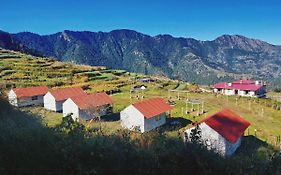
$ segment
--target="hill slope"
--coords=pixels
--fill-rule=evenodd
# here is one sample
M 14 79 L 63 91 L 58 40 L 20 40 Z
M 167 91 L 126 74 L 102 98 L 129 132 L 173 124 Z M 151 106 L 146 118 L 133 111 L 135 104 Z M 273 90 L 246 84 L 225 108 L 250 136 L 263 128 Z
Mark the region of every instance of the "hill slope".
M 0 97 L 0 148 L 0 174 L 186 174 L 192 172 L 196 174 L 278 174 L 280 167 L 280 159 L 275 155 L 276 149 L 269 145 L 270 141 L 264 142 L 253 136 L 244 137 L 241 147 L 233 157 L 224 159 L 204 149 L 192 144 L 184 144 L 178 130 L 183 126 L 175 127 L 163 126 L 158 130 L 139 135 L 134 132 L 129 132 L 121 129 L 119 121 L 106 120 L 99 124 L 102 131 L 90 129 L 85 130 L 83 126 L 63 119 L 61 113 L 51 116 L 51 112 L 45 110 L 41 107 L 15 108 L 8 104 L 8 102 Z M 0 50 L 0 62 L 1 68 L 0 84 L 4 83 L 8 86 L 48 85 L 49 87 L 64 86 L 81 86 L 88 91 L 104 90 L 109 91 L 120 89 L 120 93 L 115 93 L 112 97 L 114 101 L 114 106 L 113 110 L 119 112 L 131 103 L 140 100 L 133 96 L 138 95 L 133 93 L 130 99 L 129 90 L 135 85 L 142 85 L 135 78 L 141 76 L 123 71 L 108 70 L 103 67 L 93 67 L 60 62 L 50 59 L 37 57 L 6 50 Z M 217 97 L 212 94 L 204 93 L 188 93 L 189 99 L 199 99 L 204 100 L 204 108 L 208 115 L 224 107 L 230 108 L 251 122 L 250 130 L 253 135 L 254 128 L 257 129 L 259 138 L 263 135 L 267 138 L 273 137 L 275 144 L 275 136 L 280 134 L 280 111 L 275 110 L 270 106 L 271 102 L 269 99 L 240 99 L 238 104 L 234 97 Z M 160 96 L 167 100 L 167 89 L 183 89 L 188 85 L 186 83 L 157 78 L 154 82 L 145 84 L 147 87 L 144 93 L 145 98 Z M 185 121 L 184 127 L 190 120 L 197 121 L 205 115 L 194 118 L 196 111 L 183 115 L 182 110 L 185 106 L 185 101 L 187 94 L 180 94 L 180 100 L 175 99 L 176 94 L 171 94 L 176 103 L 172 111 L 170 121 Z M 264 111 L 264 116 L 259 112 L 262 107 Z M 115 122 L 120 128 L 113 128 Z M 57 122 L 48 120 L 55 117 Z M 249 109 L 248 103 L 252 104 Z
M 120 69 L 147 74 L 151 74 L 164 75 L 170 78 L 180 79 L 205 84 L 209 84 L 221 80 L 226 80 L 239 77 L 251 77 L 261 79 L 268 81 L 276 80 L 280 82 L 281 68 L 281 46 L 275 46 L 259 40 L 246 38 L 247 37 L 236 35 L 224 35 L 212 41 L 200 41 L 190 38 L 176 38 L 169 35 L 159 35 L 154 37 L 150 36 L 130 30 L 115 30 L 107 33 L 103 32 L 81 32 L 65 31 L 50 35 L 41 36 L 36 34 L 25 32 L 10 35 L 12 38 L 26 47 L 39 53 L 45 56 L 51 56 L 63 61 L 71 61 L 84 64 L 105 66 L 109 68 Z

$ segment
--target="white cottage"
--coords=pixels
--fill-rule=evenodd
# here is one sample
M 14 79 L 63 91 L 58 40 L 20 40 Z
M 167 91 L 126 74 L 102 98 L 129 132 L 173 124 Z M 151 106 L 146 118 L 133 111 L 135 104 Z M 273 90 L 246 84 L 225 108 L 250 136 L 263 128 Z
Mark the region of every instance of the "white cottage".
M 21 107 L 35 105 L 43 105 L 43 96 L 48 92 L 48 88 L 45 86 L 40 86 L 38 87 L 34 87 L 18 88 L 14 88 L 10 90 L 8 94 L 8 98 L 10 103 L 11 104 L 18 107 Z
M 136 130 L 141 132 L 143 133 L 149 131 L 166 123 L 166 112 L 171 110 L 172 108 L 171 106 L 166 103 L 163 99 L 159 98 L 153 98 L 151 99 L 145 100 L 131 105 L 126 108 L 120 112 L 120 116 L 121 122 L 122 127 L 132 130 Z
M 64 117 L 70 114 L 72 114 L 72 118 L 75 120 L 79 120 L 80 119 L 85 120 L 89 120 L 97 116 L 94 115 L 104 116 L 110 111 L 110 107 L 112 103 L 112 100 L 110 96 L 103 92 L 101 93 L 96 93 L 84 96 L 78 97 L 71 97 L 66 100 L 63 104 L 63 115 Z
M 80 97 L 87 95 L 80 87 L 68 87 L 70 88 L 57 89 L 47 92 L 47 93 L 44 97 L 44 108 L 46 108 L 46 109 L 58 112 L 58 111 L 62 111 L 62 106 L 63 104 L 68 98 L 77 96 Z
M 241 139 L 245 130 L 249 127 L 250 123 L 233 112 L 228 109 L 223 109 L 223 110 L 211 116 L 204 119 L 200 122 L 198 124 L 201 131 L 201 140 L 208 149 L 212 149 L 223 156 L 228 156 L 232 155 L 241 144 Z M 190 128 L 185 131 L 185 141 L 190 141 L 191 132 L 196 126 Z
M 265 97 L 266 95 L 266 85 L 261 82 L 257 81 L 245 80 L 239 80 L 229 83 L 221 82 L 216 84 L 212 87 L 214 92 L 217 93 L 219 93 L 225 95 L 235 95 L 247 97 Z

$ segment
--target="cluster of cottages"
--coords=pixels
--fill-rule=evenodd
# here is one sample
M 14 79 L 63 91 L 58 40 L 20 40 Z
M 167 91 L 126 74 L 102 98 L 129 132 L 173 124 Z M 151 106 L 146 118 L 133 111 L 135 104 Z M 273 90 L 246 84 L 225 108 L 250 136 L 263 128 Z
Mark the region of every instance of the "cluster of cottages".
M 236 80 L 238 81 L 229 82 L 231 83 L 221 82 L 216 84 L 212 87 L 214 92 L 217 93 L 219 93 L 225 95 L 235 95 L 247 97 L 258 97 L 258 98 L 267 96 L 266 95 L 266 85 L 263 83 L 258 81 L 246 80 Z
M 39 105 L 44 106 L 45 109 L 57 112 L 62 112 L 64 117 L 71 114 L 74 120 L 89 120 L 92 118 L 99 116 L 106 115 L 110 110 L 109 106 L 113 103 L 111 97 L 106 94 L 105 92 L 89 94 L 85 93 L 80 87 L 72 87 L 60 89 L 51 90 L 49 91 L 47 87 L 43 86 L 39 87 L 15 88 L 11 89 L 8 94 L 9 102 L 13 105 L 19 107 L 29 106 L 34 105 Z M 92 113 L 96 113 L 96 116 L 93 116 Z M 97 115 L 96 111 L 99 112 Z
M 10 90 L 8 94 L 9 102 L 13 105 L 19 107 L 34 105 L 41 105 L 48 110 L 50 110 L 63 113 L 63 116 L 71 115 L 74 120 L 89 120 L 95 117 L 96 112 L 101 116 L 106 115 L 110 112 L 110 108 L 113 102 L 110 96 L 103 92 L 97 93 L 87 94 L 79 87 L 72 87 L 60 89 L 50 90 L 46 87 L 29 87 L 25 88 L 14 88 Z M 202 142 L 207 148 L 215 151 L 224 156 L 232 155 L 241 144 L 241 139 L 244 134 L 245 130 L 249 127 L 250 123 L 228 109 L 224 109 L 204 119 L 185 131 L 184 138 L 185 141 L 191 141 L 191 135 L 192 131 L 197 125 L 200 129 Z M 144 133 L 166 124 L 166 118 L 172 109 L 172 107 L 161 98 L 151 98 L 130 105 L 120 112 L 120 121 L 123 128 Z M 213 87 L 215 92 L 220 92 L 228 95 L 232 95 L 236 94 L 246 96 L 261 96 L 265 90 L 265 86 L 251 81 L 237 81 L 230 84 L 224 83 L 217 84 Z

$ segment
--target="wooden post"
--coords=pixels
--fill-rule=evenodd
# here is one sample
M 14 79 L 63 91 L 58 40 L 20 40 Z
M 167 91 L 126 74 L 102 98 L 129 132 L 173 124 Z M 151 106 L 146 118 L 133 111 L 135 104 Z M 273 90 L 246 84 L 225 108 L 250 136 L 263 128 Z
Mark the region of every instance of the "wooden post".
M 200 102 L 198 105 L 198 109 L 197 116 L 201 115 L 200 114 Z
M 188 114 L 187 104 L 187 100 L 186 99 L 185 104 L 186 107 L 185 114 Z
M 202 114 L 204 114 L 204 100 L 202 103 Z
M 193 112 L 194 111 L 193 104 L 194 103 L 190 103 L 192 104 L 192 108 L 191 111 Z
M 180 100 L 179 91 L 178 93 L 178 100 Z
M 258 129 L 254 129 L 254 134 L 256 138 L 257 135 L 256 134 L 257 130 Z
M 170 94 L 170 90 L 168 90 L 168 99 L 170 99 L 171 98 Z

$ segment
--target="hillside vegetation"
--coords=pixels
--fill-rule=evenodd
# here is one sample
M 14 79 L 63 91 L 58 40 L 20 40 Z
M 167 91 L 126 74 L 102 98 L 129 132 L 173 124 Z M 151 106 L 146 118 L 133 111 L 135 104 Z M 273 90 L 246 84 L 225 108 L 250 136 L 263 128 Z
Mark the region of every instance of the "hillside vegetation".
M 281 85 L 281 71 L 280 67 L 281 63 L 281 47 L 276 45 L 272 45 L 263 41 L 253 39 L 238 35 L 224 35 L 219 37 L 212 41 L 201 41 L 190 38 L 178 38 L 168 35 L 158 35 L 154 37 L 130 30 L 116 30 L 109 32 L 76 32 L 67 30 L 53 34 L 41 36 L 33 33 L 25 32 L 7 35 L 4 40 L 3 48 L 13 48 L 14 43 L 19 43 L 27 53 L 40 54 L 44 56 L 53 57 L 63 61 L 71 61 L 81 64 L 106 66 L 111 69 L 123 69 L 131 72 L 135 72 L 153 75 L 164 75 L 170 78 L 188 81 L 206 85 L 212 84 L 217 81 L 228 80 L 243 77 L 258 79 L 265 81 L 274 89 Z M 0 35 L 0 41 L 3 40 Z
M 38 117 L 34 114 L 23 112 L 10 106 L 5 100 L 0 99 L 0 130 L 1 134 L 0 139 L 0 175 L 15 175 L 46 174 L 50 175 L 61 174 L 128 174 L 191 174 L 189 173 L 201 174 L 279 174 L 281 170 L 280 160 L 273 148 L 251 136 L 244 138 L 242 145 L 235 156 L 228 158 L 223 158 L 205 149 L 198 145 L 190 144 L 184 144 L 181 138 L 172 138 L 167 136 L 162 131 L 158 130 L 144 134 L 138 134 L 120 130 L 109 136 L 98 130 L 89 130 L 82 125 L 66 118 L 54 128 L 49 128 L 42 125 Z
M 46 85 L 52 88 L 59 88 L 67 86 L 80 86 L 88 92 L 105 91 L 112 96 L 114 102 L 113 109 L 114 113 L 104 117 L 102 122 L 80 124 L 74 123 L 66 118 L 62 119 L 62 114 L 44 110 L 42 107 L 29 107 L 18 109 L 11 107 L 4 98 L 0 100 L 0 155 L 0 174 L 112 174 L 187 174 L 193 172 L 197 174 L 277 174 L 281 171 L 280 158 L 277 151 L 278 147 L 277 137 L 281 134 L 280 126 L 281 122 L 280 113 L 281 104 L 271 99 L 257 99 L 216 96 L 211 93 L 195 93 L 201 87 L 181 81 L 175 81 L 160 77 L 149 77 L 154 81 L 150 83 L 143 83 L 138 80 L 145 76 L 120 70 L 109 70 L 104 67 L 94 67 L 60 62 L 47 58 L 36 57 L 16 52 L 5 50 L 0 50 L 0 77 L 1 89 L 4 95 L 12 87 L 19 87 L 39 85 Z M 182 140 L 181 133 L 191 122 L 195 122 L 225 107 L 229 108 L 251 122 L 251 126 L 247 131 L 241 147 L 233 157 L 225 159 L 196 145 L 191 144 L 185 145 Z M 152 132 L 140 134 L 123 130 L 120 126 L 118 113 L 128 105 L 141 99 L 142 93 L 145 98 L 159 96 L 176 104 L 168 121 L 179 121 L 181 125 L 175 126 L 166 125 Z M 197 116 L 197 109 L 191 113 L 188 105 L 188 114 L 185 113 L 185 99 L 198 99 L 204 101 L 204 114 Z M 129 92 L 134 87 L 138 87 L 142 85 L 146 86 L 145 92 Z M 189 90 L 188 93 L 167 92 L 172 89 L 183 90 Z

